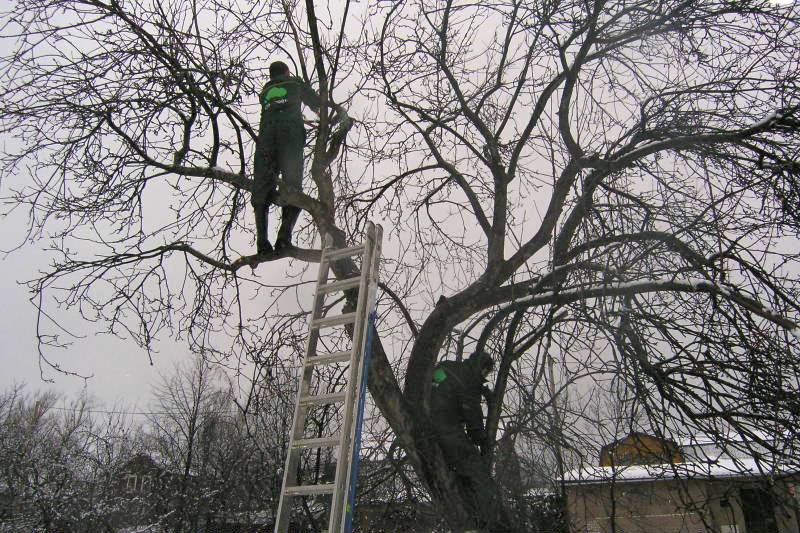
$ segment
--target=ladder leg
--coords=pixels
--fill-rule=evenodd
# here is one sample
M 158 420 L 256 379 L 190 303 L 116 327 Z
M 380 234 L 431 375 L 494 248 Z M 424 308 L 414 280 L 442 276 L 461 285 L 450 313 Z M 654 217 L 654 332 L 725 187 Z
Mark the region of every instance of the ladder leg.
M 297 469 L 299 465 L 300 451 L 289 447 L 283 483 L 276 520 L 275 533 L 288 533 L 290 524 L 292 504 L 292 497 L 288 497 L 284 495 L 286 488 L 297 484 Z
M 288 533 L 290 523 L 293 497 L 286 494 L 288 488 L 296 486 L 298 481 L 297 470 L 300 463 L 301 450 L 293 448 L 292 443 L 302 437 L 309 406 L 300 404 L 300 398 L 308 394 L 313 373 L 313 367 L 304 365 L 301 371 L 299 387 L 295 403 L 295 408 L 281 491 L 279 498 L 279 505 L 275 523 L 274 533 Z M 307 340 L 304 361 L 308 360 L 309 354 L 314 353 L 318 342 L 319 332 L 312 329 Z M 321 295 L 315 293 L 311 319 L 314 320 L 321 312 L 324 299 Z M 318 287 L 327 276 L 329 269 L 329 264 L 323 258 L 319 269 L 317 283 Z

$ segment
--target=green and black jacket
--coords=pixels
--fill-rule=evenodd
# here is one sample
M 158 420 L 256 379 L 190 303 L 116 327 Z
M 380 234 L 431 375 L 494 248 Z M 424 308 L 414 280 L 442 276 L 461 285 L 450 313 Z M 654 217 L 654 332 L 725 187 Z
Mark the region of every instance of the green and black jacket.
M 481 405 L 481 401 L 485 379 L 481 372 L 481 357 L 489 357 L 484 354 L 480 353 L 463 362 L 445 361 L 439 363 L 434 370 L 431 403 L 431 413 L 434 424 L 438 426 L 460 427 L 465 428 L 471 439 L 477 444 L 482 443 L 485 435 Z
M 277 122 L 296 121 L 302 123 L 302 117 L 301 104 L 304 103 L 318 113 L 321 105 L 321 97 L 308 84 L 298 77 L 281 75 L 273 77 L 269 80 L 260 93 L 261 113 L 262 122 Z

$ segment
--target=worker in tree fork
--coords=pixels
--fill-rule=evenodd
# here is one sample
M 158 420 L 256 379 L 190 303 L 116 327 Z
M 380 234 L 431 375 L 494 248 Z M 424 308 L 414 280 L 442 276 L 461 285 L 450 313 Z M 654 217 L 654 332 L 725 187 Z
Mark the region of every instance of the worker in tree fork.
M 510 531 L 510 526 L 507 516 L 498 497 L 499 493 L 491 476 L 490 469 L 481 452 L 486 450 L 488 439 L 484 426 L 481 399 L 484 392 L 484 384 L 493 367 L 493 361 L 485 351 L 476 351 L 465 361 L 443 361 L 436 366 L 433 375 L 431 402 L 431 417 L 438 443 L 450 468 L 458 478 L 460 486 L 480 518 L 480 522 L 474 525 L 482 530 L 488 527 L 492 531 Z
M 301 108 L 303 102 L 316 113 L 320 112 L 321 98 L 307 83 L 291 74 L 288 65 L 278 60 L 269 66 L 270 78 L 260 93 L 261 115 L 254 165 L 254 183 L 251 200 L 254 209 L 257 237 L 257 250 L 259 254 L 268 253 L 273 249 L 268 240 L 267 230 L 268 210 L 272 194 L 277 186 L 279 173 L 282 178 L 282 189 L 302 192 L 303 162 L 303 152 L 306 136 Z M 283 206 L 280 224 L 274 248 L 280 249 L 291 245 L 292 231 L 301 210 L 295 206 Z

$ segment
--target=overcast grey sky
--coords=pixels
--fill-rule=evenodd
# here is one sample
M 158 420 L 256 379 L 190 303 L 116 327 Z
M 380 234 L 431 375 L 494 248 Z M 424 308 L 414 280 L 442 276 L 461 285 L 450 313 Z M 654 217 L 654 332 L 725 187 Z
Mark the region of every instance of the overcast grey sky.
M 66 369 L 93 376 L 86 380 L 62 374 L 43 365 L 43 375 L 54 383 L 42 381 L 36 339 L 36 309 L 30 301 L 27 287 L 21 284 L 20 280 L 30 278 L 47 260 L 47 255 L 36 247 L 26 246 L 14 252 L 0 256 L 0 291 L 3 303 L 0 307 L 0 337 L 3 341 L 0 350 L 0 363 L 2 367 L 0 385 L 4 390 L 15 383 L 26 383 L 29 390 L 44 389 L 58 390 L 69 395 L 77 394 L 85 390 L 106 405 L 119 404 L 145 406 L 149 398 L 150 387 L 158 378 L 159 372 L 168 372 L 175 361 L 188 356 L 185 347 L 167 340 L 160 343 L 160 353 L 154 354 L 152 367 L 145 352 L 139 349 L 131 342 L 91 333 L 92 325 L 76 320 L 68 328 L 86 336 L 82 339 L 76 339 L 71 347 L 61 350 L 48 350 L 53 362 L 61 365 Z M 3 219 L 0 237 L 0 249 L 6 251 L 18 244 L 24 218 L 20 212 Z M 0 196 L 6 195 L 7 188 L 5 183 L 0 191 Z

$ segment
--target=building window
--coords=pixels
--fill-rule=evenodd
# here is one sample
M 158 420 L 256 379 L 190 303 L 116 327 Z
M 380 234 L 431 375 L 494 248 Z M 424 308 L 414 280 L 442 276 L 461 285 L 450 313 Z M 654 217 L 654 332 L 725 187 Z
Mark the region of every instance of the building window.
M 126 490 L 130 491 L 134 491 L 136 490 L 137 480 L 137 475 L 135 474 L 128 474 L 126 480 Z
M 151 489 L 152 476 L 150 475 L 144 475 L 141 479 L 140 487 L 140 491 L 144 492 Z

